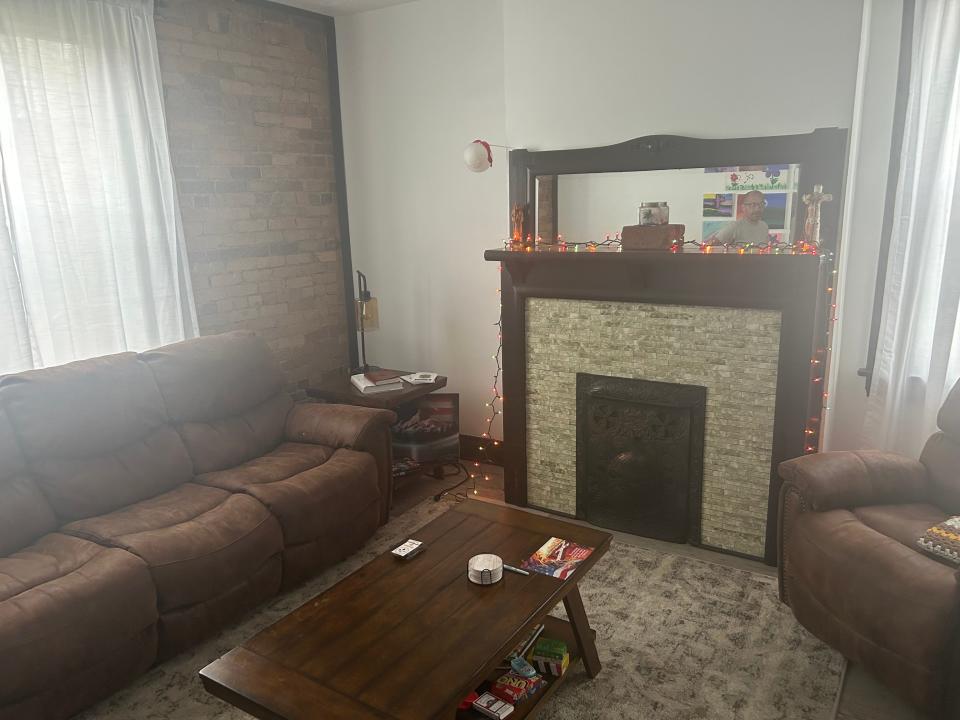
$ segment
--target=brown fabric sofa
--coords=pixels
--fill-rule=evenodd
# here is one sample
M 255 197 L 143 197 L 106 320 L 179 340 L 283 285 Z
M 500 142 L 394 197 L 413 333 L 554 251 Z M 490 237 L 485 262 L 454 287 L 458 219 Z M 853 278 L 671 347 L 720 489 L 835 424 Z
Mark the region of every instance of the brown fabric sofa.
M 391 494 L 389 425 L 396 419 L 392 412 L 331 405 L 295 405 L 283 389 L 283 378 L 263 341 L 246 332 L 190 340 L 142 354 L 126 353 L 0 378 L 0 720 L 63 719 L 110 693 L 157 661 L 179 652 L 276 593 L 354 552 L 387 518 Z
M 960 383 L 952 391 L 938 416 L 939 431 L 928 440 L 919 461 L 886 452 L 825 452 L 783 462 L 778 469 L 785 482 L 780 498 L 780 594 L 802 625 L 920 708 L 950 718 L 960 717 L 960 635 L 960 577 L 956 567 L 921 552 L 916 542 L 926 529 L 960 512 Z

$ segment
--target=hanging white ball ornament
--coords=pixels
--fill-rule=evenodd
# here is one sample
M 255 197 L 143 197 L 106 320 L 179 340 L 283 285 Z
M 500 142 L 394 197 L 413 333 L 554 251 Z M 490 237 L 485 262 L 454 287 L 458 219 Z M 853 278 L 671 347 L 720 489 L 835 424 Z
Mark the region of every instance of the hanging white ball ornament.
M 482 140 L 478 139 L 469 144 L 465 149 L 463 155 L 466 166 L 473 172 L 483 172 L 489 169 L 492 165 L 492 155 L 489 144 Z

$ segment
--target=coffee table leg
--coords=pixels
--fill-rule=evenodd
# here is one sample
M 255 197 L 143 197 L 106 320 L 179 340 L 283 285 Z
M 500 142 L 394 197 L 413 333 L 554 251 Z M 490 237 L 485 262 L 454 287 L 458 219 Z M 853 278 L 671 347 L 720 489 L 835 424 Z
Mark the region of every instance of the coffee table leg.
M 588 675 L 593 679 L 602 669 L 594 639 L 577 585 L 574 585 L 564 598 L 563 602 Z

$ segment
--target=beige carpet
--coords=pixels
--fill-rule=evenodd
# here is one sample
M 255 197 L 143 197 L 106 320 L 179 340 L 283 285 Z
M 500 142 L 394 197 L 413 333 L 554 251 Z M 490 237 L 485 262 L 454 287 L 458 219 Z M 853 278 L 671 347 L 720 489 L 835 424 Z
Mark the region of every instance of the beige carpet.
M 632 719 L 683 720 L 829 720 L 840 677 L 841 657 L 804 631 L 777 599 L 774 579 L 710 563 L 616 543 L 595 567 L 580 588 L 594 629 L 604 671 L 591 682 L 579 665 L 538 717 L 544 720 Z M 292 592 L 279 597 L 217 637 L 151 670 L 132 685 L 80 716 L 84 720 L 239 720 L 250 717 L 205 693 L 197 676 L 197 670 L 353 571 L 380 552 L 413 535 L 415 530 L 449 507 L 427 500 L 385 525 L 359 553 Z

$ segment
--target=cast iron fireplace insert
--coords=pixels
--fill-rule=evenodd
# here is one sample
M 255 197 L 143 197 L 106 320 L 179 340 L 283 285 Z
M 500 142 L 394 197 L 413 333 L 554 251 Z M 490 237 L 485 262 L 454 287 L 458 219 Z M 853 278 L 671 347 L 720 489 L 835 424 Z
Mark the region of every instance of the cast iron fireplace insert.
M 700 386 L 577 373 L 577 517 L 599 526 L 671 542 L 700 544 L 706 387 Z

